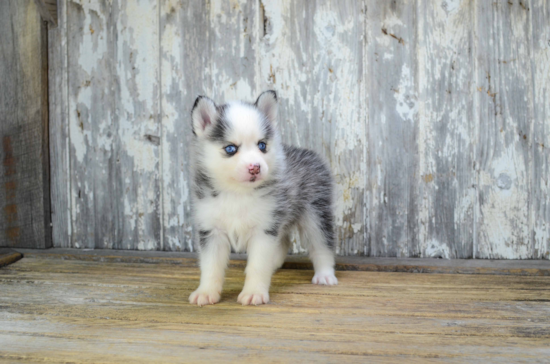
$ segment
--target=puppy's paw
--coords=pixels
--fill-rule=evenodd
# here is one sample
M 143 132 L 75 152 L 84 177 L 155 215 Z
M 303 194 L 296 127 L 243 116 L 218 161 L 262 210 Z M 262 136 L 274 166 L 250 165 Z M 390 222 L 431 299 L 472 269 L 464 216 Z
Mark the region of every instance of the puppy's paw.
M 265 304 L 269 302 L 269 294 L 267 291 L 255 290 L 250 290 L 244 289 L 239 295 L 237 301 L 237 302 L 242 304 L 243 306 L 248 305 L 258 305 Z
M 196 304 L 201 307 L 210 304 L 214 304 L 219 302 L 221 297 L 220 293 L 215 290 L 211 290 L 201 289 L 200 287 L 190 295 L 189 300 L 190 304 Z
M 334 272 L 320 272 L 315 274 L 312 280 L 313 285 L 314 284 L 325 285 L 337 285 L 338 281 L 334 274 Z

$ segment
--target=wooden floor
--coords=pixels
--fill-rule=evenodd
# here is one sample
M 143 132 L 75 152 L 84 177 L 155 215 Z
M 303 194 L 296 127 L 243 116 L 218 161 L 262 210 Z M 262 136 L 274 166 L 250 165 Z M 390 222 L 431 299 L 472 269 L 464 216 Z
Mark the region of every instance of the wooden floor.
M 340 283 L 337 287 L 323 287 L 309 284 L 313 272 L 305 270 L 281 270 L 274 275 L 270 305 L 244 308 L 235 302 L 244 282 L 242 267 L 229 269 L 221 304 L 200 308 L 189 305 L 186 299 L 199 282 L 198 268 L 171 264 L 123 263 L 53 259 L 46 257 L 27 257 L 0 270 L 0 362 L 82 363 L 227 362 L 335 363 L 487 362 L 550 362 L 550 276 L 534 276 L 424 274 L 346 271 L 336 273 Z

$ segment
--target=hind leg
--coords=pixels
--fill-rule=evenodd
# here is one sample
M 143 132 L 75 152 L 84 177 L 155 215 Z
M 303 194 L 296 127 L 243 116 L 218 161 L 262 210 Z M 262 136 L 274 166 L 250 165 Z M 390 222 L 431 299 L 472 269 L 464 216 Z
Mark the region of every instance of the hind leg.
M 278 257 L 278 261 L 276 263 L 277 268 L 279 268 L 283 265 L 287 255 L 289 249 L 291 245 L 290 234 L 289 232 L 283 232 L 280 238 L 279 243 L 281 247 L 281 253 Z
M 308 249 L 310 258 L 313 264 L 315 273 L 312 282 L 313 284 L 330 285 L 336 285 L 338 282 L 334 272 L 335 261 L 333 249 L 334 243 L 334 237 L 332 223 L 332 216 L 328 213 L 323 220 L 323 214 L 316 215 L 312 213 L 306 213 L 301 219 L 299 227 L 301 240 L 305 243 Z

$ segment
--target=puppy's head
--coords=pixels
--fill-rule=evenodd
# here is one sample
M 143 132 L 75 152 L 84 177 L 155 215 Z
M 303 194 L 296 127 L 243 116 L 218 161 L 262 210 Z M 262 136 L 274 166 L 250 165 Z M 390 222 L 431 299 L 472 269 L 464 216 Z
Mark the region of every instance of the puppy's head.
M 276 134 L 277 112 L 277 97 L 275 91 L 266 91 L 260 95 L 255 103 L 233 102 L 222 105 L 217 105 L 209 97 L 200 96 L 196 99 L 192 112 L 193 132 L 195 136 L 198 155 L 197 163 L 215 182 L 220 188 L 239 189 L 254 188 L 270 177 L 270 173 L 277 167 L 277 149 L 281 147 Z

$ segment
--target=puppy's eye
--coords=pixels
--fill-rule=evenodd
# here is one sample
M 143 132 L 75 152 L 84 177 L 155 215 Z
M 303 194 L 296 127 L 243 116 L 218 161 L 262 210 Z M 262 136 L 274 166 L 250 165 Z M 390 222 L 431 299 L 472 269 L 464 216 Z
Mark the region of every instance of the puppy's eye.
M 231 156 L 235 154 L 237 152 L 238 148 L 237 146 L 233 145 L 229 145 L 224 148 L 224 149 L 227 154 Z
M 265 142 L 260 142 L 259 141 L 258 146 L 260 150 L 261 151 L 265 153 L 266 151 L 266 147 L 267 147 Z

